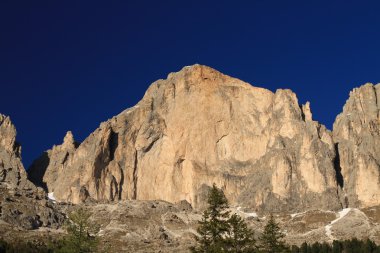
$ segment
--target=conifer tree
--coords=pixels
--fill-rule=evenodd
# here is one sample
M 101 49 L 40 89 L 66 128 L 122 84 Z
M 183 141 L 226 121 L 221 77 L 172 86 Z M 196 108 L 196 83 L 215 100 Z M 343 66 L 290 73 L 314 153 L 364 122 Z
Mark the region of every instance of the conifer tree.
M 300 249 L 295 245 L 292 245 L 291 249 L 291 253 L 300 253 Z
M 303 242 L 300 248 L 300 253 L 308 253 L 308 245 L 305 241 L 304 244 Z
M 229 227 L 227 220 L 229 217 L 230 212 L 228 210 L 228 202 L 222 190 L 218 189 L 214 183 L 209 192 L 207 201 L 208 207 L 203 213 L 202 219 L 199 223 L 197 231 L 200 236 L 196 237 L 197 245 L 196 247 L 192 247 L 191 250 L 194 253 L 215 253 L 226 252 L 226 242 L 224 237 L 228 231 Z
M 78 210 L 73 212 L 69 214 L 69 222 L 67 222 L 66 227 L 68 234 L 64 239 L 61 246 L 54 252 L 63 253 L 89 253 L 96 252 L 98 244 L 98 240 L 94 235 L 98 230 L 98 226 L 90 221 L 90 213 L 83 208 L 79 208 Z
M 196 239 L 198 245 L 190 248 L 193 253 L 221 253 L 225 252 L 238 253 L 252 253 L 256 252 L 255 240 L 253 231 L 249 229 L 247 225 L 241 217 L 235 214 L 230 216 L 228 202 L 222 190 L 217 188 L 215 183 L 211 189 L 210 189 L 207 202 L 209 207 L 203 212 L 202 220 L 199 223 L 197 231 L 199 235 Z
M 226 240 L 227 244 L 228 252 L 239 253 L 251 253 L 256 252 L 257 248 L 253 230 L 249 228 L 242 218 L 236 214 L 233 214 L 228 221 L 229 225 L 229 229 Z
M 342 243 L 338 241 L 334 240 L 332 246 L 332 252 L 335 253 L 341 253 L 343 249 Z
M 282 253 L 289 252 L 289 250 L 285 243 L 283 239 L 285 236 L 281 231 L 279 226 L 276 222 L 274 217 L 275 216 L 271 215 L 264 229 L 263 233 L 260 238 L 260 248 L 261 252 L 266 253 Z

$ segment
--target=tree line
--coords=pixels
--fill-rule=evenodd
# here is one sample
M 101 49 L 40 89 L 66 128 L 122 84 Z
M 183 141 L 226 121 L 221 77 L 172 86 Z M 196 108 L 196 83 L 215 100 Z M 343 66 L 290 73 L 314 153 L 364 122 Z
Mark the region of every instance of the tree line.
M 331 245 L 326 243 L 322 243 L 316 242 L 312 244 L 303 243 L 300 247 L 292 245 L 291 249 L 291 253 L 380 253 L 380 246 L 378 246 L 372 241 L 368 239 L 363 241 L 355 238 L 349 240 L 339 241 L 335 240 Z
M 292 246 L 287 245 L 284 240 L 285 235 L 276 221 L 273 215 L 270 216 L 265 226 L 262 234 L 256 239 L 254 232 L 239 215 L 230 213 L 227 199 L 222 190 L 217 188 L 214 184 L 209 192 L 207 201 L 208 207 L 203 213 L 197 232 L 196 240 L 197 244 L 189 249 L 194 253 L 288 253 L 380 253 L 380 247 L 370 240 L 361 241 L 356 239 L 341 241 L 335 241 L 331 244 L 318 242 L 311 244 L 304 243 L 299 247 L 294 245 Z

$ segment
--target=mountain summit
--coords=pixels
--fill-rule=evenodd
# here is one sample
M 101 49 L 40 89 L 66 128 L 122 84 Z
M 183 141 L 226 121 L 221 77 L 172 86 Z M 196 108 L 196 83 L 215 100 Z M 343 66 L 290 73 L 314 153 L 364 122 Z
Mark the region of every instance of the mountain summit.
M 312 119 L 310 104 L 300 105 L 293 91 L 280 89 L 275 92 L 253 86 L 240 80 L 225 75 L 207 66 L 193 65 L 168 75 L 167 79 L 154 82 L 137 105 L 104 122 L 79 145 L 75 144 L 71 133 L 65 137 L 64 143 L 46 152 L 33 163 L 29 171 L 32 180 L 54 194 L 56 200 L 78 203 L 88 200 L 124 200 L 128 199 L 149 200 L 159 199 L 171 202 L 187 201 L 195 207 L 202 207 L 208 188 L 214 183 L 223 190 L 232 204 L 249 207 L 261 211 L 295 211 L 313 209 L 337 210 L 344 206 L 366 206 L 380 203 L 380 197 L 367 197 L 371 192 L 359 190 L 354 182 L 362 180 L 360 175 L 375 174 L 379 171 L 378 163 L 369 168 L 361 166 L 361 174 L 356 173 L 353 180 L 348 172 L 360 165 L 347 161 L 347 157 L 336 152 L 355 148 L 356 143 L 345 147 L 343 139 L 351 138 L 351 132 L 341 135 L 350 120 L 345 118 L 352 109 L 348 104 L 338 119 L 333 134 L 322 125 Z M 378 126 L 379 120 L 363 123 L 369 127 Z M 372 179 L 373 189 L 379 189 L 378 177 Z M 364 146 L 369 149 L 378 142 L 372 141 Z M 354 135 L 359 139 L 362 133 L 367 135 L 368 131 L 359 132 Z M 356 151 L 349 152 L 355 160 Z

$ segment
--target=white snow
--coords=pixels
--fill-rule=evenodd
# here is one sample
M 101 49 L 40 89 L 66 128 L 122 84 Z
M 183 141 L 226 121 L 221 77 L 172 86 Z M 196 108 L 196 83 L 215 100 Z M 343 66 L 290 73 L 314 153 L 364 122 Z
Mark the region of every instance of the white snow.
M 100 236 L 103 236 L 104 234 L 104 230 L 100 229 L 97 234 Z
M 50 192 L 49 194 L 48 192 L 48 198 L 53 201 L 57 201 L 56 200 L 54 196 L 54 192 Z
M 253 212 L 245 212 L 241 211 L 241 207 L 239 207 L 241 206 L 237 207 L 237 212 L 243 215 L 244 215 L 245 218 L 252 217 L 258 217 L 257 213 Z
M 351 210 L 351 208 L 346 208 L 339 212 L 339 217 L 336 219 L 330 222 L 330 224 L 326 225 L 325 228 L 325 232 L 326 236 L 327 236 L 332 240 L 334 240 L 334 237 L 332 235 L 332 230 L 331 232 L 332 225 L 340 220 L 346 216 Z

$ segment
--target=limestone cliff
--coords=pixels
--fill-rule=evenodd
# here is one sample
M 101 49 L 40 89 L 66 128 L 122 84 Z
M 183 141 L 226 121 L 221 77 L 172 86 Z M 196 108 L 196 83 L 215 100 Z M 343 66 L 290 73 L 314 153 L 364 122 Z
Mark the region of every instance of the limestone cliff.
M 65 163 L 69 158 L 75 151 L 78 145 L 75 141 L 73 135 L 69 130 L 64 138 L 62 145 L 54 146 L 52 149 L 45 152 L 36 160 L 33 163 L 28 171 L 28 175 L 31 181 L 41 186 L 45 189 L 52 189 L 55 184 L 61 183 L 57 179 L 59 178 L 59 174 L 62 173 L 62 169 Z
M 16 130 L 9 117 L 0 114 L 0 221 L 11 224 L 13 226 L 19 226 L 28 229 L 34 229 L 42 226 L 55 227 L 59 226 L 63 222 L 64 217 L 61 213 L 56 211 L 52 203 L 48 201 L 46 194 L 42 189 L 37 187 L 27 179 L 27 175 L 21 161 L 21 147 L 16 141 Z
M 322 125 L 312 120 L 309 103 L 301 107 L 295 94 L 289 90 L 278 90 L 274 93 L 265 89 L 254 87 L 242 81 L 222 74 L 206 66 L 194 65 L 170 74 L 166 80 L 158 80 L 151 85 L 142 100 L 135 106 L 104 122 L 82 143 L 76 148 L 71 139 L 49 151 L 31 167 L 31 173 L 44 175 L 42 180 L 58 200 L 77 203 L 87 199 L 110 200 L 139 199 L 143 200 L 158 199 L 174 202 L 186 200 L 196 207 L 201 206 L 207 189 L 213 183 L 222 188 L 232 204 L 239 204 L 262 210 L 280 211 L 300 210 L 317 208 L 336 209 L 341 207 L 338 195 L 339 187 L 337 183 L 334 163 L 336 155 L 331 133 Z
M 380 85 L 366 84 L 353 90 L 343 109 L 343 112 L 337 116 L 333 129 L 334 140 L 336 143 L 339 154 L 339 168 L 343 176 L 344 187 L 346 194 L 346 201 L 349 206 L 358 207 L 366 207 L 380 204 L 380 120 L 379 116 L 380 104 Z
M 21 147 L 16 141 L 16 130 L 9 117 L 4 115 L 0 114 L 0 182 L 7 185 L 17 187 L 34 187 L 27 179 L 27 175 L 21 162 L 20 155 L 21 151 Z

